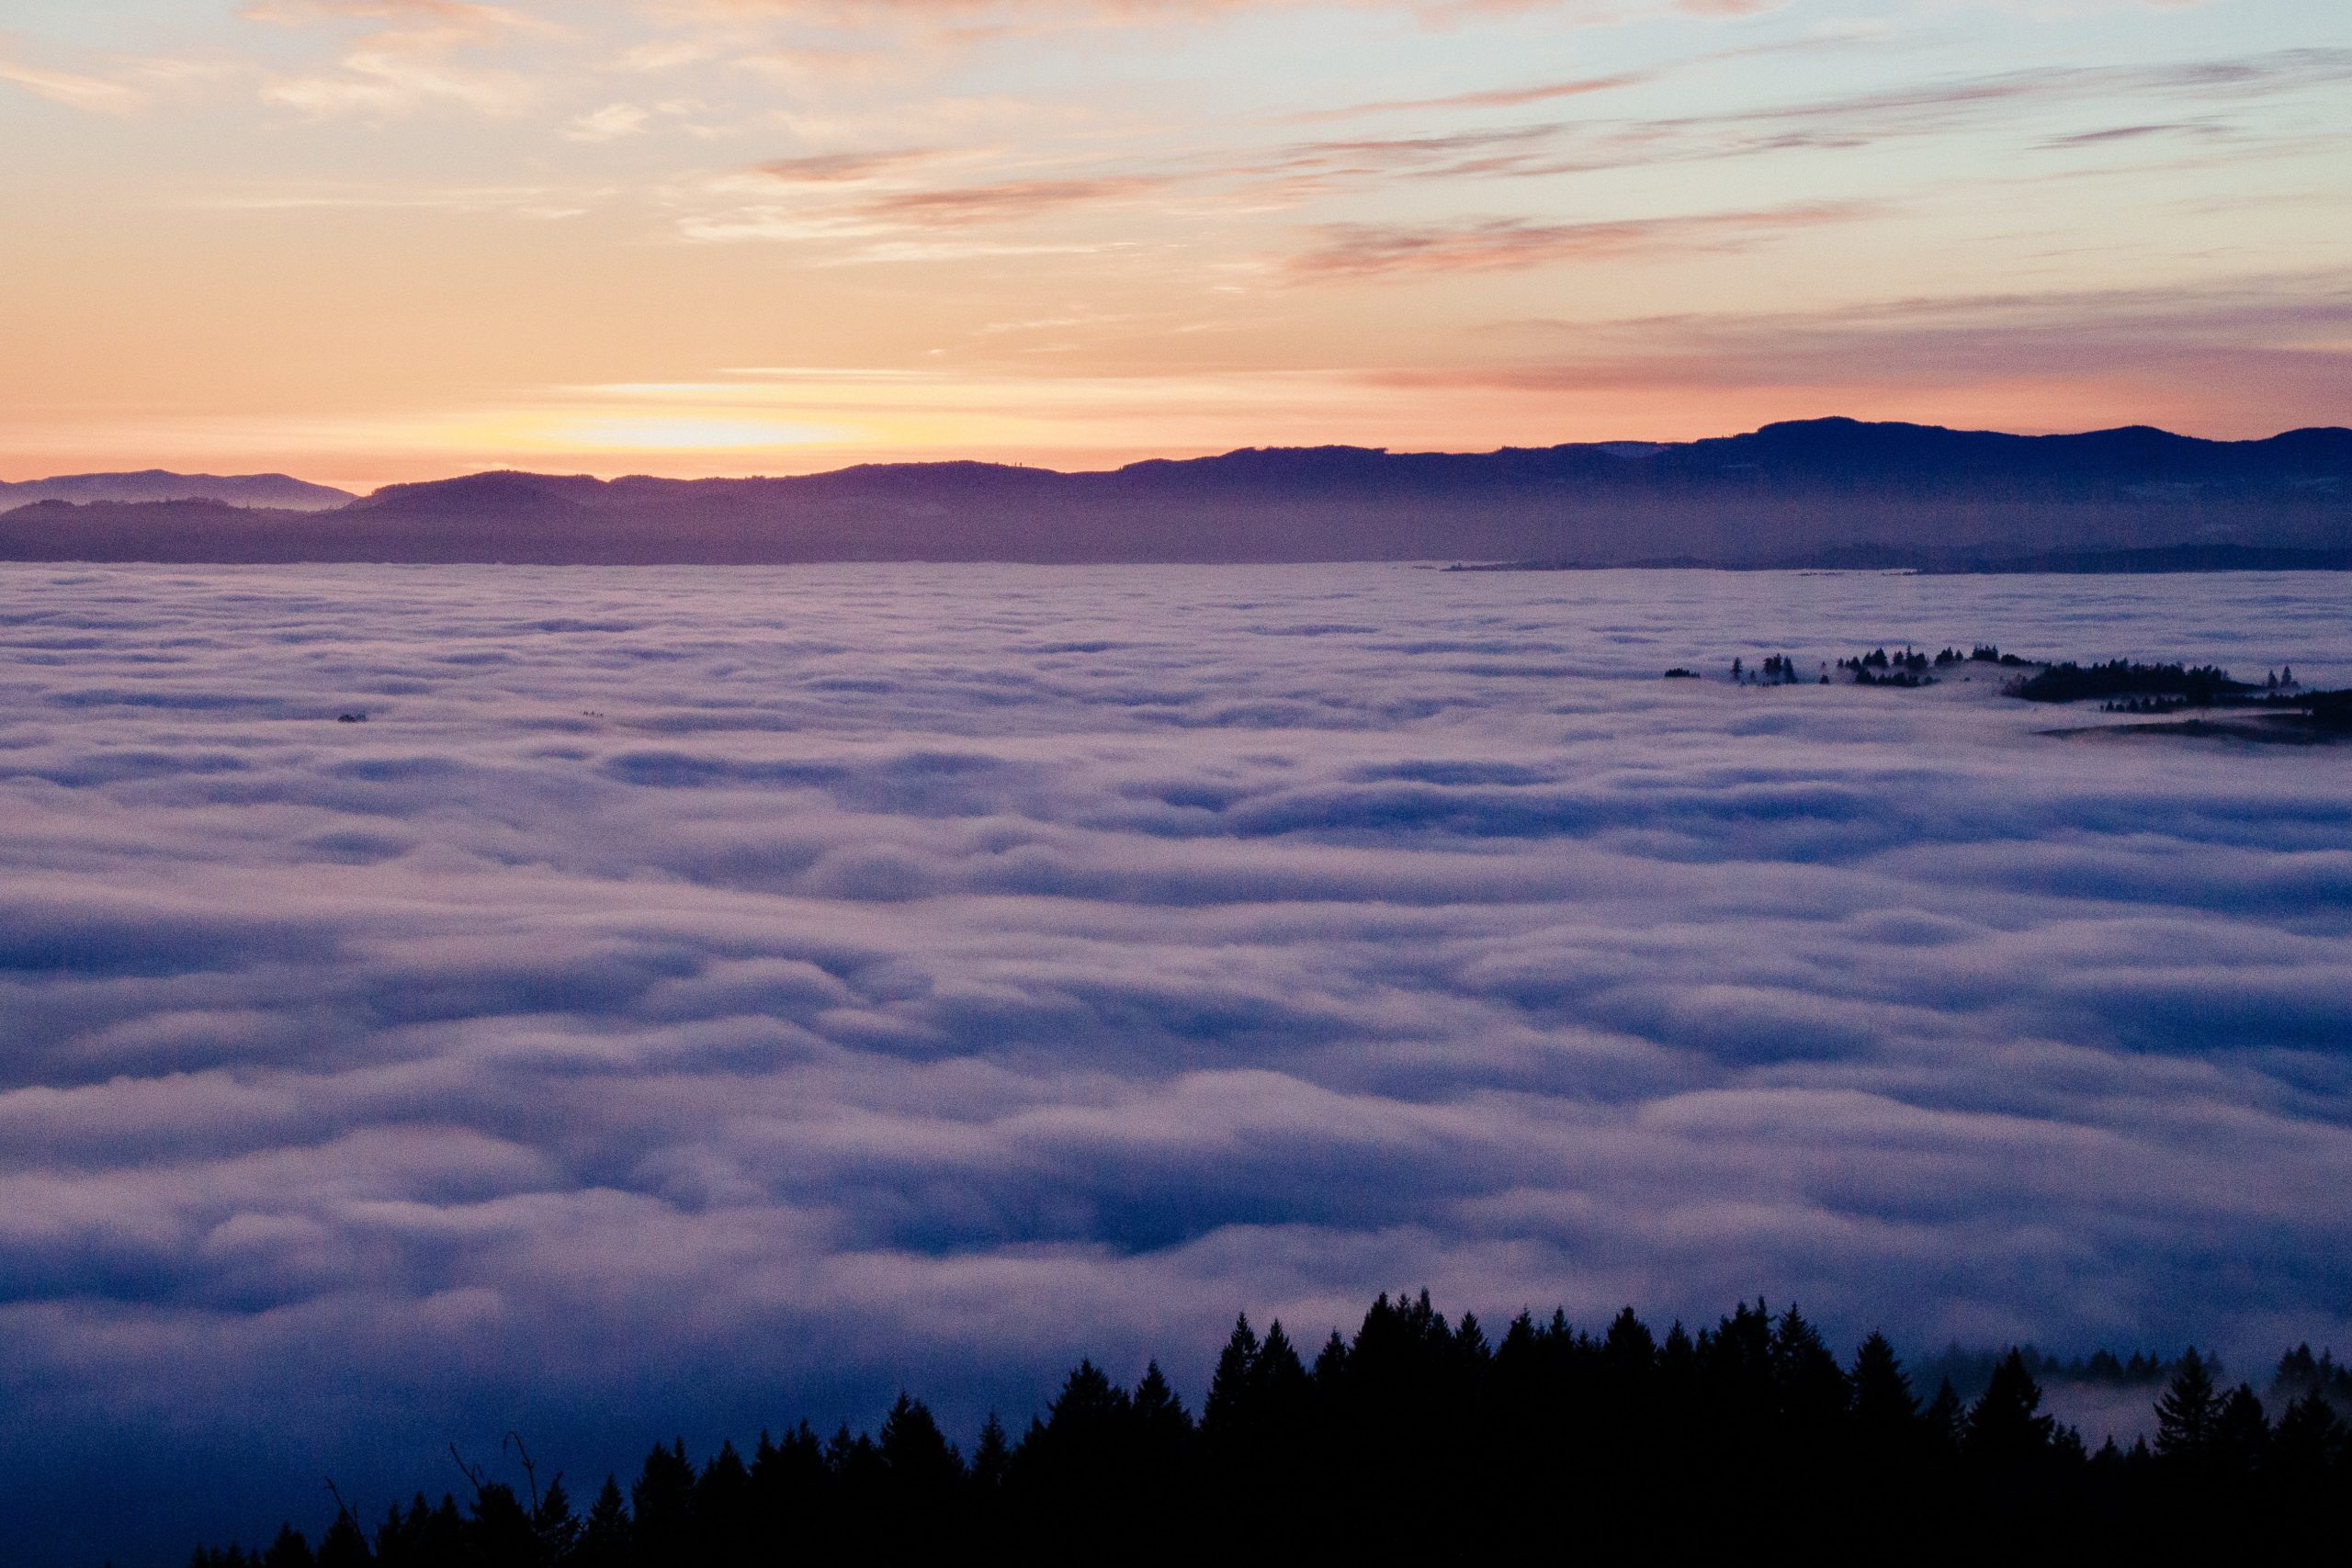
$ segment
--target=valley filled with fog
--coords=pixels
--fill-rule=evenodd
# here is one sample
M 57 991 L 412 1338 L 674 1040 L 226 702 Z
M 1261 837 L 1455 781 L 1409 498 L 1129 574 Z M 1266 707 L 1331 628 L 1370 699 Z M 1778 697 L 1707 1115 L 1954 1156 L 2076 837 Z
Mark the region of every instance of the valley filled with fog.
M 2029 1339 L 2055 1351 L 2215 1344 L 2247 1375 L 2293 1340 L 2352 1342 L 2352 749 L 2044 735 L 2102 716 L 2003 699 L 1992 671 L 1921 691 L 1731 684 L 1728 661 L 1787 653 L 1803 672 L 1880 645 L 2173 660 L 2352 682 L 2352 575 L 2055 578 L 1639 572 L 1454 574 L 1374 564 L 1314 568 L 0 568 L 0 1332 L 8 1347 L 0 1461 L 53 1501 L 56 1540 L 76 1540 L 92 1475 L 135 1482 L 162 1508 L 197 1471 L 220 1506 L 314 1508 L 323 1472 L 367 1506 L 514 1427 L 576 1477 L 631 1465 L 657 1430 L 702 1445 L 800 1416 L 870 1422 L 902 1384 L 923 1391 L 962 1440 L 993 1404 L 1017 1425 L 1081 1352 L 1130 1379 L 1156 1353 L 1190 1400 L 1238 1309 L 1313 1343 L 1383 1290 L 1430 1288 L 1449 1310 L 1708 1317 L 1758 1293 L 1800 1303 L 1842 1350 L 1879 1325 L 1908 1353 Z

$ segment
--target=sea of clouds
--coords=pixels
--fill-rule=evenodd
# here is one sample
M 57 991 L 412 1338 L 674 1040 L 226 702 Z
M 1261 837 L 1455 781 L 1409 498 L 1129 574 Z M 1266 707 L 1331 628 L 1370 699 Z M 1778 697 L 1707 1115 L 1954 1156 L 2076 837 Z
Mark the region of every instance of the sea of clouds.
M 992 1404 L 1018 1423 L 1081 1352 L 1130 1377 L 1157 1353 L 1192 1397 L 1238 1309 L 1315 1340 L 1384 1289 L 1431 1287 L 1443 1307 L 1711 1319 L 1740 1296 L 1798 1302 L 1845 1347 L 1876 1325 L 1905 1345 L 2220 1346 L 2244 1373 L 2295 1338 L 2352 1348 L 2352 750 L 2042 734 L 2099 718 L 2003 699 L 1990 672 L 1924 692 L 1729 684 L 1729 659 L 1788 651 L 1803 669 L 1882 642 L 2198 660 L 2352 681 L 2352 576 L 1938 579 L 1861 574 L 1442 573 L 1408 568 L 107 569 L 0 566 L 0 1456 L 15 1479 L 14 1557 L 183 1556 L 192 1539 L 324 1519 L 326 1473 L 372 1517 L 395 1491 L 457 1484 L 446 1441 L 491 1458 L 510 1427 L 589 1485 L 673 1431 L 698 1451 L 799 1416 L 870 1422 L 901 1383 L 928 1393 L 960 1436 Z

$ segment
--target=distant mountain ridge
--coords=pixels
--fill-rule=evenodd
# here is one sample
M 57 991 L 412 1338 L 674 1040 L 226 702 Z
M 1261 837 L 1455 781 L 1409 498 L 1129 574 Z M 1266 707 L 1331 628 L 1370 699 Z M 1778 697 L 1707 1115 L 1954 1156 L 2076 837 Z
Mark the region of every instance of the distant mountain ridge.
M 1905 565 L 1940 570 L 2181 570 L 2198 560 L 2272 566 L 2336 559 L 2352 547 L 2352 429 L 2306 429 L 2256 441 L 2213 442 L 2142 427 L 2044 437 L 1832 419 L 1775 424 L 1741 435 L 1677 444 L 1606 443 L 1465 454 L 1397 453 L 1357 447 L 1261 448 L 1081 473 L 975 462 L 869 465 L 796 478 L 696 480 L 495 473 L 388 487 L 330 513 L 242 511 L 215 502 L 33 507 L 0 516 L 0 558 L 700 564 L 901 559 L 1057 562 L 1456 559 L 1558 565 Z
M 82 503 L 141 503 L 206 500 L 240 507 L 322 512 L 343 507 L 357 498 L 350 492 L 301 480 L 281 473 L 239 476 L 190 475 L 160 470 L 75 475 L 17 482 L 0 481 L 0 513 L 39 502 L 56 501 Z

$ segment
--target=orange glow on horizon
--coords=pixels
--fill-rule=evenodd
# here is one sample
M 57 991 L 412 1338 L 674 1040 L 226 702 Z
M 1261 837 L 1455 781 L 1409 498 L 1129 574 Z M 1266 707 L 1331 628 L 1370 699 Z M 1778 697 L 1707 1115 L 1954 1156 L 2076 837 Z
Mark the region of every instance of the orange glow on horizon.
M 189 0 L 125 9 L 23 0 L 0 51 L 0 478 L 150 468 L 286 473 L 356 489 L 496 468 L 692 477 L 961 457 L 1081 468 L 1271 445 L 1465 450 L 1603 439 L 1690 439 L 1826 413 L 2034 433 L 2138 423 L 2241 439 L 2340 419 L 2352 403 L 2352 243 L 2337 175 L 2352 134 L 2327 113 L 2351 72 L 2308 6 L 2132 8 L 2132 26 L 1961 7 L 1932 34 L 1882 25 L 1885 0 L 1823 0 L 1811 7 L 1690 7 L 1669 0 L 1425 17 L 1407 6 L 1125 8 L 978 0 L 953 28 L 917 7 L 638 6 L 600 0 L 428 8 L 290 0 L 232 14 Z

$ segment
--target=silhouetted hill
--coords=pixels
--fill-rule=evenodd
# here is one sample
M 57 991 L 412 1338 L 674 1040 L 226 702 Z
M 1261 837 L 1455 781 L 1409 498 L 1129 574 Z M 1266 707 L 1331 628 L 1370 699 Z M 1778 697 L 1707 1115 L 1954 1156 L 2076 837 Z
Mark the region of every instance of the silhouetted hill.
M 2143 573 L 2248 570 L 2352 570 L 2352 547 L 2323 548 L 2268 547 L 2226 544 L 2188 544 L 2133 549 L 2048 552 L 2023 558 L 1991 558 L 1929 566 L 1927 570 L 1985 572 L 2093 573 Z
M 0 513 L 41 501 L 131 503 L 184 501 L 213 501 L 237 506 L 306 511 L 332 510 L 347 504 L 356 498 L 349 492 L 277 474 L 238 476 L 189 475 L 156 470 L 139 472 L 65 476 L 19 482 L 0 481 Z
M 496 473 L 388 488 L 332 514 L 252 512 L 230 518 L 198 504 L 38 508 L 0 517 L 0 559 L 512 561 L 547 563 L 755 563 L 869 559 L 1071 562 L 1459 558 L 1566 565 L 1860 565 L 1947 570 L 2181 570 L 2190 565 L 2340 565 L 2352 542 L 2352 430 L 2303 430 L 2254 442 L 2211 442 L 2140 427 L 2064 436 L 2025 436 L 1835 419 L 1770 425 L 1748 434 L 1676 445 L 1613 443 L 1474 454 L 1399 454 L 1355 447 L 1267 448 L 1080 473 L 983 463 L 871 465 L 789 479 L 683 480 Z

